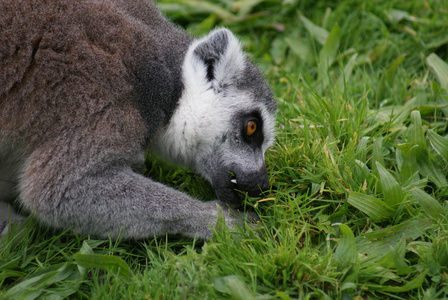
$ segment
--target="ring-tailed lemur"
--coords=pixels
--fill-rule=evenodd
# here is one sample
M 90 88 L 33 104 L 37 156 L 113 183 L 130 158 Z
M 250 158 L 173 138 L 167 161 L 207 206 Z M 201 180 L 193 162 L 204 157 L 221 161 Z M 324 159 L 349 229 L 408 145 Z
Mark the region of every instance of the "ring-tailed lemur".
M 263 154 L 273 141 L 275 104 L 271 91 L 260 73 L 245 56 L 236 37 L 228 29 L 216 29 L 202 39 L 195 39 L 164 18 L 155 5 L 145 0 L 41 0 L 0 0 L 0 164 L 0 226 L 5 225 L 7 205 L 5 201 L 13 195 L 13 186 L 21 206 L 44 223 L 57 228 L 71 228 L 76 232 L 103 237 L 117 237 L 123 228 L 126 238 L 140 238 L 169 233 L 175 233 L 206 239 L 212 236 L 211 226 L 216 223 L 219 205 L 227 212 L 227 205 L 239 206 L 238 189 L 255 196 L 269 187 Z M 213 185 L 219 201 L 203 202 L 134 172 L 142 165 L 144 149 L 150 149 L 173 161 L 194 169 Z M 236 213 L 226 213 L 226 225 L 233 226 L 239 221 Z

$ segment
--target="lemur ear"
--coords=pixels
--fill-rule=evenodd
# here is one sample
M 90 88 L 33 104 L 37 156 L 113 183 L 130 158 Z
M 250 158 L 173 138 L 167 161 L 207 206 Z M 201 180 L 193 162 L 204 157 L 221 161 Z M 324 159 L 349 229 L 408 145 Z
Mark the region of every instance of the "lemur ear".
M 218 29 L 213 31 L 203 38 L 197 41 L 190 47 L 192 57 L 192 62 L 196 75 L 201 77 L 209 82 L 215 80 L 218 82 L 222 82 L 239 75 L 244 67 L 244 56 L 239 42 L 235 36 L 227 29 Z

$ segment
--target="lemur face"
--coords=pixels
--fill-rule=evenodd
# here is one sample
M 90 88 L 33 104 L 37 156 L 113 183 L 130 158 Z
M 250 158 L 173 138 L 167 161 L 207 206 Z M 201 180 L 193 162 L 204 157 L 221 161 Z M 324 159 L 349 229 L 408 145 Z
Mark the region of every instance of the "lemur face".
M 236 38 L 228 30 L 217 30 L 206 37 L 193 43 L 190 47 L 185 59 L 183 69 L 184 90 L 178 106 L 168 127 L 164 129 L 159 139 L 160 152 L 185 165 L 193 168 L 212 183 L 219 200 L 238 207 L 241 203 L 238 191 L 246 192 L 251 196 L 257 196 L 263 191 L 269 188 L 269 184 L 264 159 L 265 150 L 273 144 L 276 105 L 271 92 L 260 73 L 244 56 Z
M 240 192 L 246 192 L 249 196 L 258 197 L 264 191 L 269 190 L 269 182 L 265 165 L 264 156 L 266 149 L 272 144 L 273 118 L 267 111 L 262 109 L 262 107 L 258 107 L 239 112 L 231 117 L 229 122 L 230 126 L 228 131 L 222 133 L 221 139 L 217 138 L 215 144 L 210 148 L 214 150 L 201 156 L 201 160 L 198 164 L 197 170 L 207 178 L 209 177 L 219 199 L 237 208 L 241 203 Z

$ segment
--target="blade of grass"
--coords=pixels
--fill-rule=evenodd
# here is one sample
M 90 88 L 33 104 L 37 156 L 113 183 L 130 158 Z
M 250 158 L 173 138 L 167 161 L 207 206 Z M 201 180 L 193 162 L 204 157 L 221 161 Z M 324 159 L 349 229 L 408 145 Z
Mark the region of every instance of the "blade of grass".
M 231 276 L 227 276 L 220 278 L 216 278 L 214 281 L 214 288 L 221 293 L 230 295 L 232 299 L 239 300 L 254 300 L 256 299 L 240 278 L 234 275 L 229 275 Z
M 385 204 L 393 208 L 394 208 L 398 205 L 404 201 L 404 194 L 402 189 L 400 185 L 392 175 L 378 162 L 376 162 L 377 169 L 379 174 Z
M 405 57 L 405 55 L 401 55 L 389 66 L 385 72 L 381 77 L 376 91 L 376 101 L 377 107 L 379 107 L 379 103 L 383 100 L 386 94 L 386 89 L 387 91 L 388 87 L 392 85 L 392 82 L 394 78 L 394 76 L 398 67 L 403 61 Z
M 408 128 L 408 142 L 413 145 L 418 145 L 424 148 L 426 147 L 426 141 L 423 129 L 420 112 L 416 110 L 414 110 L 413 112 L 412 110 L 410 117 L 411 121 L 411 125 Z
M 383 138 L 381 137 L 377 139 L 376 138 L 372 146 L 372 158 L 370 162 L 371 162 L 371 169 L 374 171 L 378 170 L 377 169 L 377 163 L 382 164 L 380 165 L 385 166 L 385 163 L 384 158 L 382 152 L 382 148 Z
M 405 238 L 414 240 L 422 236 L 427 230 L 433 226 L 433 222 L 429 219 L 409 220 L 396 225 L 377 230 L 363 234 L 363 236 L 370 240 L 390 239 L 394 241 L 394 243 L 404 236 Z
M 341 31 L 340 27 L 336 25 L 332 29 L 328 36 L 322 49 L 320 50 L 319 55 L 319 61 L 320 65 L 324 67 L 325 72 L 331 64 L 335 61 L 337 53 L 339 46 Z
M 434 198 L 428 194 L 421 190 L 416 188 L 411 191 L 412 194 L 414 198 L 419 204 L 425 212 L 427 216 L 436 220 L 440 220 L 446 213 L 446 211 L 440 203 Z
M 430 153 L 425 149 L 416 145 L 415 147 L 412 147 L 407 156 L 411 160 L 415 162 L 417 170 L 424 176 L 427 176 L 432 182 L 436 184 L 438 188 L 445 188 L 448 184 L 446 176 L 439 167 L 435 164 L 433 160 L 430 159 Z
M 447 90 L 448 90 L 448 64 L 441 59 L 437 54 L 433 53 L 428 56 L 426 60 L 431 69 L 435 74 L 439 80 L 441 87 Z
M 351 266 L 356 263 L 358 258 L 357 255 L 357 250 L 354 235 L 351 229 L 347 225 L 343 224 L 336 223 L 335 225 L 339 226 L 340 231 L 340 235 L 339 242 L 334 255 L 334 259 L 340 269 L 344 269 Z
M 337 86 L 339 91 L 342 93 L 344 93 L 346 84 L 350 79 L 351 74 L 356 63 L 356 60 L 358 56 L 358 53 L 356 53 L 352 55 L 344 68 L 344 69 L 342 74 L 338 80 Z
M 194 14 L 200 13 L 215 14 L 219 18 L 223 20 L 228 22 L 237 21 L 238 18 L 228 11 L 217 5 L 213 3 L 207 1 L 193 0 L 184 0 L 182 1 L 173 1 L 173 3 L 178 3 L 184 7 L 182 8 L 188 7 L 188 12 Z M 160 3 L 159 6 L 164 13 L 169 13 L 170 9 L 174 11 L 179 10 L 179 7 L 173 5 L 172 3 L 168 4 Z
M 314 37 L 319 44 L 324 45 L 329 35 L 329 32 L 323 28 L 316 25 L 304 16 L 300 16 L 301 20 L 312 37 Z
M 61 282 L 70 277 L 79 277 L 79 273 L 75 264 L 69 263 L 60 264 L 48 267 L 40 271 L 39 274 L 33 276 L 22 281 L 18 284 L 6 291 L 4 294 L 0 296 L 0 299 L 35 299 L 44 293 L 48 287 L 56 283 Z M 68 287 L 63 291 L 58 291 L 59 295 L 63 298 L 68 296 L 76 291 L 76 285 L 72 285 L 72 288 Z
M 379 222 L 391 218 L 394 214 L 394 210 L 390 207 L 383 201 L 373 196 L 356 192 L 349 192 L 348 203 L 355 207 L 367 215 L 373 220 Z
M 252 10 L 255 6 L 267 0 L 246 0 L 244 1 L 239 1 L 238 13 L 236 14 L 240 17 L 243 17 L 248 15 Z
M 315 59 L 313 53 L 313 51 L 308 43 L 302 40 L 295 39 L 287 37 L 284 40 L 288 45 L 293 52 L 300 57 L 300 59 L 309 64 L 313 64 Z
M 429 129 L 427 133 L 427 136 L 433 149 L 440 155 L 447 165 L 448 165 L 448 139 L 444 138 L 433 131 L 433 130 Z
M 409 274 L 413 271 L 408 265 L 405 260 L 406 248 L 406 240 L 403 236 L 396 245 L 390 250 L 392 250 L 391 252 L 394 264 L 398 275 L 405 275 Z
M 377 263 L 386 268 L 396 268 L 398 275 L 406 275 L 411 273 L 412 271 L 406 263 L 405 259 L 406 249 L 406 240 L 404 236 L 395 241 L 388 244 L 389 248 L 384 255 Z M 381 247 L 384 248 L 386 247 Z
M 382 229 L 378 229 L 371 232 L 364 233 L 357 237 L 356 240 L 359 252 L 364 254 L 372 263 L 381 261 L 385 255 L 389 255 L 391 249 L 395 249 L 402 238 L 407 242 L 417 240 L 422 236 L 430 229 L 434 227 L 434 222 L 429 219 L 415 219 L 413 220 L 408 220 L 393 226 L 388 226 Z M 392 257 L 389 257 L 389 261 L 382 261 L 387 264 L 393 263 Z
M 370 138 L 365 136 L 363 137 L 362 137 L 358 143 L 356 150 L 356 159 L 360 160 L 361 161 L 366 161 L 367 157 L 367 145 Z
M 386 292 L 401 293 L 407 292 L 414 289 L 420 288 L 422 285 L 428 272 L 428 270 L 424 270 L 424 271 L 418 274 L 412 280 L 401 286 L 377 286 L 378 290 L 381 290 Z
M 86 254 L 76 253 L 73 257 L 77 264 L 85 268 L 99 268 L 106 271 L 113 273 L 124 279 L 128 280 L 132 277 L 132 272 L 129 266 L 124 260 L 119 257 L 109 255 L 95 254 Z
M 332 65 L 336 58 L 338 48 L 339 48 L 340 35 L 340 31 L 341 31 L 340 27 L 336 25 L 332 29 L 330 33 L 327 38 L 323 47 L 319 53 L 319 72 L 318 77 L 322 83 L 322 88 L 328 87 L 329 81 L 328 75 L 327 73 L 330 66 Z

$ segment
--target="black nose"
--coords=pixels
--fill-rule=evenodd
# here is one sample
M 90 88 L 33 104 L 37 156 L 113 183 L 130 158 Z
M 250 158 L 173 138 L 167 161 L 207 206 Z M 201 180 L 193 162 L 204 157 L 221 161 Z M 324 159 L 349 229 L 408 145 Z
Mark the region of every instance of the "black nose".
M 249 196 L 254 197 L 258 197 L 264 192 L 270 189 L 269 180 L 267 175 L 267 171 L 264 167 L 262 170 L 250 172 L 238 172 L 232 182 L 235 184 L 235 189 L 247 192 Z
M 259 186 L 260 187 L 260 191 L 263 193 L 269 190 L 270 188 L 269 179 L 267 175 L 266 175 L 263 181 Z

